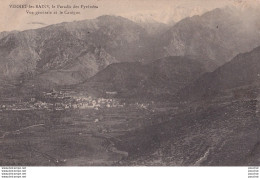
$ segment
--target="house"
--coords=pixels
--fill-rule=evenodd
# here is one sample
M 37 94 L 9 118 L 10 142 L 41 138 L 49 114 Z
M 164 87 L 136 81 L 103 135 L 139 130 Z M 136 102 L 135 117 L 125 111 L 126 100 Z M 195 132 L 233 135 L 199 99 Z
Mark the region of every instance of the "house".
M 118 93 L 115 91 L 106 91 L 106 94 L 109 95 L 116 95 Z

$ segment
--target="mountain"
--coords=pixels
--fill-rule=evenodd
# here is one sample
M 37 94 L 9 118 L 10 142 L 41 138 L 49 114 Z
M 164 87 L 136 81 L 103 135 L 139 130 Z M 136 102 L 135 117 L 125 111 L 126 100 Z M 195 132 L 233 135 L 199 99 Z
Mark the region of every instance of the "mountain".
M 260 18 L 259 10 L 242 11 L 232 8 L 227 7 L 222 9 L 217 9 L 207 12 L 200 16 L 195 16 L 186 18 L 177 23 L 165 33 L 161 35 L 160 39 L 158 47 L 157 53 L 164 56 L 185 55 L 183 56 L 189 55 L 202 56 L 205 58 L 213 60 L 220 66 L 231 59 L 239 53 L 246 52 L 260 45 Z
M 260 15 L 258 11 L 245 11 L 241 12 L 230 8 L 216 9 L 199 16 L 189 17 L 180 21 L 171 27 L 162 23 L 144 18 L 135 19 L 135 22 L 122 17 L 112 16 L 105 15 L 92 20 L 88 20 L 57 24 L 41 28 L 19 32 L 5 32 L 0 34 L 0 75 L 9 80 L 16 80 L 16 82 L 31 85 L 35 82 L 51 87 L 55 86 L 74 85 L 85 81 L 110 64 L 118 62 L 138 62 L 148 63 L 153 60 L 169 56 L 187 56 L 195 59 L 204 64 L 206 68 L 212 71 L 239 53 L 253 49 L 255 46 L 260 45 L 260 26 L 259 19 Z
M 14 33 L 19 32 L 17 31 L 2 31 L 4 32 L 0 32 L 0 39 L 3 38 L 8 35 Z
M 259 157 L 260 153 L 259 126 L 260 60 L 260 46 L 249 52 L 240 54 L 227 63 L 212 72 L 204 74 L 192 84 L 187 86 L 179 91 L 176 95 L 188 99 L 171 103 L 172 108 L 178 106 L 177 111 L 171 108 L 160 114 L 158 113 L 150 118 L 154 123 L 132 131 L 120 137 L 121 142 L 117 143 L 118 149 L 129 152 L 129 156 L 118 165 L 131 165 L 184 166 L 227 166 L 258 165 L 260 162 Z
M 127 18 L 138 24 L 145 29 L 148 33 L 148 34 L 153 35 L 158 35 L 163 33 L 167 31 L 170 27 L 174 25 L 175 23 L 176 22 L 172 21 L 169 23 L 164 23 L 159 20 L 159 17 L 157 17 L 153 14 L 147 14 L 139 13 L 137 14 L 131 15 L 127 15 L 126 18 Z
M 97 19 L 66 23 L 57 24 L 38 29 L 6 34 L 1 35 L 0 44 L 0 60 L 1 64 L 0 69 L 0 75 L 10 79 L 25 78 L 32 76 L 37 76 L 58 84 L 62 81 L 61 84 L 73 84 L 79 82 L 76 80 L 82 81 L 114 62 L 139 60 L 146 51 L 141 50 L 144 42 L 148 35 L 146 31 L 139 25 L 125 18 L 113 16 L 102 16 Z M 72 78 L 72 80 L 64 81 L 67 77 Z
M 187 99 L 198 99 L 202 97 L 208 97 L 217 95 L 221 93 L 223 96 L 223 91 L 233 90 L 233 92 L 237 92 L 236 90 L 240 90 L 244 88 L 244 90 L 250 92 L 254 92 L 254 88 L 259 85 L 260 79 L 260 46 L 249 52 L 238 55 L 229 62 L 220 67 L 213 72 L 207 73 L 202 76 L 191 85 L 187 86 L 186 88 L 179 92 L 179 95 Z
M 85 83 L 81 84 L 80 88 L 90 87 L 102 93 L 109 91 L 117 92 L 121 96 L 127 97 L 132 96 L 157 96 L 165 94 L 172 94 L 198 78 L 199 76 L 208 71 L 204 65 L 197 60 L 192 59 L 185 57 L 176 56 L 174 57 L 168 57 L 156 60 L 147 64 L 139 63 L 141 62 L 124 63 L 120 63 L 112 64 L 107 67 L 103 70 L 99 72 L 88 80 Z
M 168 25 L 163 23 L 155 22 L 144 22 L 140 21 L 142 22 L 137 22 L 137 24 L 138 24 L 146 30 L 149 35 L 153 36 L 160 35 L 166 32 L 172 25 Z

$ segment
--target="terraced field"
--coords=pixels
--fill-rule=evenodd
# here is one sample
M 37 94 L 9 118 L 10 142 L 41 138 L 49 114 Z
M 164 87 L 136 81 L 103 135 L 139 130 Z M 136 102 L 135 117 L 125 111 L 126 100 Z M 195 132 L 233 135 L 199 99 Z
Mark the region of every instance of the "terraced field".
M 116 143 L 121 141 L 118 137 L 129 131 L 139 127 L 143 124 L 150 113 L 146 111 L 134 108 L 124 108 L 120 109 L 106 109 L 98 111 L 94 110 L 78 110 L 56 111 L 41 111 L 37 110 L 25 111 L 4 111 L 0 112 L 0 165 L 44 165 L 42 166 L 51 165 L 112 165 L 127 157 L 129 153 L 116 149 Z
M 84 109 L 50 110 L 20 110 L 15 111 L 1 110 L 0 115 L 0 165 L 57 166 L 111 166 L 138 165 L 153 166 L 157 165 L 180 166 L 218 166 L 259 165 L 260 146 L 259 141 L 259 97 L 252 97 L 244 96 L 223 96 L 204 101 L 176 103 L 162 102 L 153 103 L 147 108 L 140 108 L 135 104 L 130 104 L 120 108 Z

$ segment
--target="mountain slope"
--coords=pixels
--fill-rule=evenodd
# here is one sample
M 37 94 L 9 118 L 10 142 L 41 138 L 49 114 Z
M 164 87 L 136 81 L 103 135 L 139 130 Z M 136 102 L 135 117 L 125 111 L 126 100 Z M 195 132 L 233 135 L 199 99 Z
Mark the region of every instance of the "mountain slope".
M 259 85 L 260 79 L 260 46 L 250 52 L 237 55 L 234 59 L 215 70 L 214 72 L 205 74 L 196 81 L 191 85 L 186 87 L 184 90 L 180 91 L 179 95 L 187 99 L 194 98 L 199 98 L 209 96 L 213 96 L 214 94 L 218 94 L 223 91 L 241 87 L 245 87 L 250 86 Z
M 15 78 L 23 76 L 27 76 L 33 74 L 40 74 L 45 73 L 51 70 L 52 72 L 61 70 L 64 72 L 68 71 L 68 73 L 75 72 L 79 72 L 81 76 L 85 79 L 93 75 L 97 72 L 105 67 L 109 64 L 119 61 L 138 60 L 142 53 L 139 46 L 143 46 L 143 38 L 148 38 L 145 30 L 137 24 L 131 21 L 121 17 L 109 16 L 102 16 L 96 19 L 54 25 L 34 30 L 29 30 L 21 32 L 12 33 L 4 35 L 0 40 L 0 60 L 1 64 L 0 71 L 1 75 L 7 78 Z
M 169 57 L 161 59 L 156 60 L 147 64 L 138 63 L 122 63 L 112 64 L 92 77 L 85 83 L 83 83 L 80 87 L 84 89 L 84 86 L 90 86 L 103 93 L 107 91 L 116 91 L 121 96 L 131 96 L 133 95 L 138 96 L 151 95 L 172 94 L 196 79 L 201 75 L 207 71 L 203 64 L 196 60 L 185 57 L 179 57 Z
M 169 27 L 159 23 L 137 23 L 122 17 L 110 16 L 102 16 L 95 19 L 53 25 L 38 29 L 19 32 L 5 33 L 1 33 L 0 38 L 0 75 L 7 79 L 24 81 L 35 79 L 35 81 L 46 81 L 50 86 L 69 85 L 80 83 L 93 76 L 99 71 L 103 69 L 110 64 L 117 62 L 125 62 L 140 61 L 146 63 L 155 59 L 170 56 L 189 56 L 189 58 L 195 58 L 202 63 L 207 63 L 207 68 L 213 70 L 230 59 L 238 53 L 253 49 L 255 46 L 260 45 L 260 26 L 259 19 L 260 15 L 258 11 L 245 12 L 241 13 L 230 8 L 213 10 L 202 15 L 184 19 L 176 24 L 168 30 Z
M 230 8 L 225 8 L 221 9 L 216 9 L 199 16 L 195 16 L 188 18 L 182 20 L 176 24 L 164 34 L 161 37 L 160 45 L 162 48 L 157 52 L 163 55 L 190 55 L 201 56 L 208 59 L 211 59 L 221 65 L 233 58 L 237 54 L 251 50 L 260 45 L 260 23 L 259 25 L 260 17 L 259 10 L 240 11 Z
M 176 114 L 172 110 L 162 114 L 158 114 L 152 118 L 153 120 L 168 119 L 168 121 L 138 129 L 127 133 L 119 139 L 124 141 L 118 143 L 118 149 L 126 151 L 130 154 L 127 159 L 121 162 L 122 165 L 168 166 L 234 166 L 259 165 L 259 161 L 258 156 L 260 152 L 259 145 L 259 121 L 256 115 L 256 107 L 257 103 L 255 99 L 247 100 L 228 100 L 210 103 L 205 103 L 203 109 L 191 112 L 188 108 L 192 106 L 188 103 L 185 104 L 186 110 Z
M 238 55 L 229 62 L 220 67 L 213 72 L 207 73 L 202 76 L 192 84 L 180 90 L 177 95 L 187 99 L 189 101 L 172 103 L 173 106 L 178 105 L 178 110 L 170 109 L 163 113 L 158 114 L 151 118 L 155 122 L 160 119 L 162 122 L 149 125 L 142 128 L 131 131 L 120 137 L 123 142 L 118 142 L 118 148 L 129 153 L 128 158 L 120 163 L 120 165 L 128 165 L 187 166 L 233 166 L 256 165 L 260 165 L 259 128 L 259 115 L 260 71 L 260 46 L 250 52 Z

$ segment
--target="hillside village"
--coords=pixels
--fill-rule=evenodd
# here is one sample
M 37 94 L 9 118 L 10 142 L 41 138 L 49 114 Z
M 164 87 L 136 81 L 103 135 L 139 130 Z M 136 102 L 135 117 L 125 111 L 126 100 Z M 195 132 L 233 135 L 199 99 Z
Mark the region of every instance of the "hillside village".
M 97 98 L 89 96 L 82 95 L 78 95 L 78 94 L 72 91 L 56 91 L 54 90 L 50 92 L 43 92 L 40 96 L 32 97 L 28 100 L 27 98 L 26 100 L 15 98 L 10 98 L 2 99 L 0 106 L 0 111 L 7 110 L 15 111 L 30 110 L 58 110 L 79 109 L 91 109 L 98 110 L 102 108 L 121 108 L 127 105 L 119 100 L 114 98 Z M 135 107 L 142 109 L 148 109 L 149 104 L 139 103 L 134 103 Z

